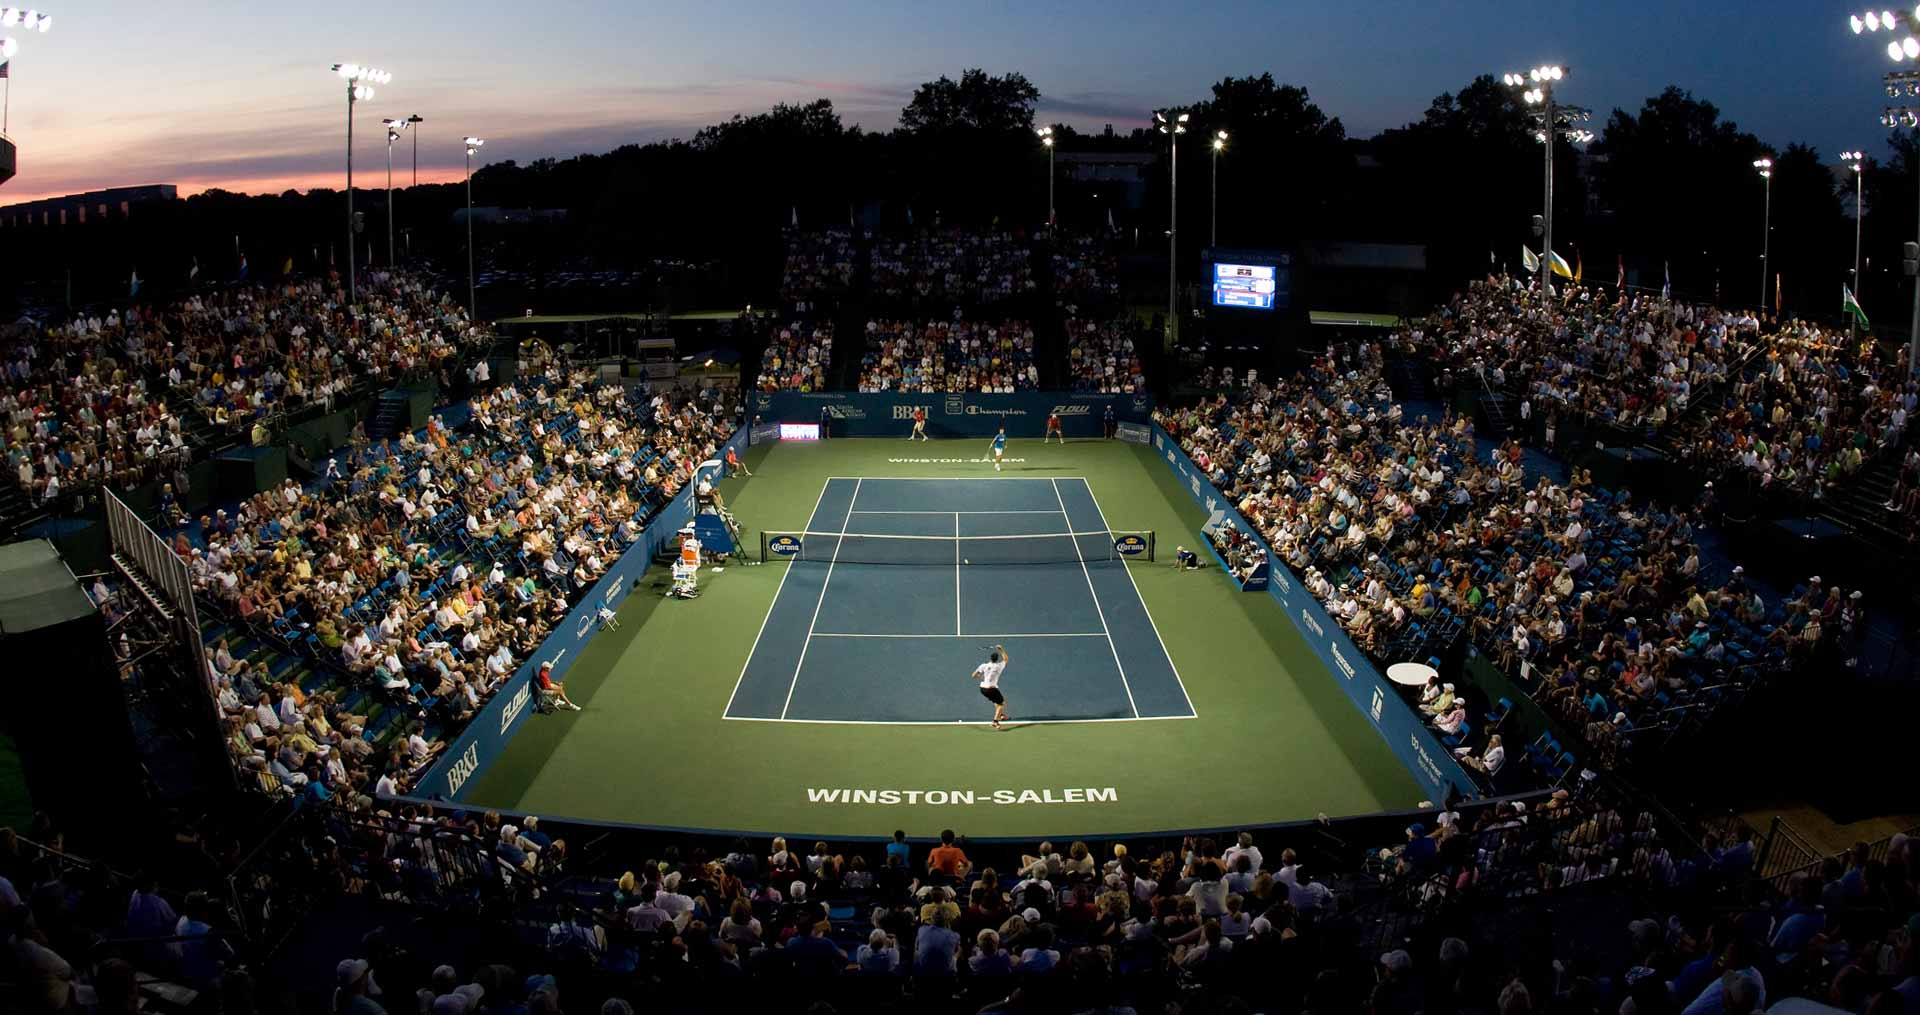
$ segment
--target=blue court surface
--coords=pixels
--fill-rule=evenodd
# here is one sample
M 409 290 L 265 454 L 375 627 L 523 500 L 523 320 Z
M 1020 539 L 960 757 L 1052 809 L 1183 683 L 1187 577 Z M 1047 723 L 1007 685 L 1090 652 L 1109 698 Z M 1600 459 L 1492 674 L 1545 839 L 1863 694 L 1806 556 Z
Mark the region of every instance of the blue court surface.
M 807 527 L 806 553 L 778 566 L 787 570 L 723 715 L 739 720 L 879 724 L 985 723 L 993 711 L 970 675 L 994 643 L 1005 644 L 1010 662 L 1001 683 L 1014 724 L 1194 718 L 1194 708 L 1122 558 L 1114 554 L 1108 520 L 1084 479 L 832 479 L 824 485 Z

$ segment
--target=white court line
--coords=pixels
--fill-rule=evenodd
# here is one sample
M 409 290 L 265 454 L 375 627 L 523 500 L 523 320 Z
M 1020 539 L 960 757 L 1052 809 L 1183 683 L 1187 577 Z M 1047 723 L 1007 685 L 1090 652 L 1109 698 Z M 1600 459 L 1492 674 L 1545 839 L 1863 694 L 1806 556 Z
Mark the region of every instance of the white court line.
M 844 541 L 853 508 L 857 501 L 861 484 L 861 480 L 857 479 L 853 495 L 850 501 L 847 515 L 843 519 L 840 539 L 836 544 L 822 586 L 801 652 L 795 667 L 781 715 L 784 720 L 789 708 L 813 633 L 829 585 L 840 548 Z
M 776 589 L 776 594 L 770 604 L 750 649 L 748 658 L 743 664 L 740 674 L 723 710 L 723 717 L 729 712 L 746 673 L 769 620 L 773 609 L 778 603 L 787 577 L 793 572 L 790 567 L 782 575 Z M 807 522 L 810 525 L 826 490 L 833 480 L 829 479 L 823 483 Z
M 812 638 L 912 639 L 943 638 L 959 638 L 980 639 L 988 641 L 1021 638 L 1103 638 L 1108 636 L 1102 632 L 1081 633 L 1077 632 L 993 634 L 968 633 L 951 634 L 939 633 L 913 634 L 846 633 L 836 632 L 814 632 Z
M 867 509 L 851 513 L 857 514 L 898 515 L 990 515 L 1013 514 L 1037 514 L 1054 515 L 1062 513 L 1054 509 L 1036 510 L 977 510 L 955 511 L 885 510 Z
M 824 725 L 890 725 L 913 726 L 992 726 L 991 720 L 904 720 L 900 721 L 870 720 L 798 719 L 766 717 L 723 716 L 725 720 L 770 723 L 790 723 Z M 1009 719 L 1004 725 L 1011 728 L 1034 725 L 1069 725 L 1103 723 L 1132 723 L 1144 721 L 1191 720 L 1198 716 L 1172 716 L 1103 717 L 1079 719 L 1033 720 Z
M 1130 567 L 1123 563 L 1122 567 L 1134 588 L 1135 595 L 1142 607 L 1143 612 L 1148 616 L 1150 626 L 1154 632 L 1162 652 L 1175 676 L 1191 712 L 1197 717 L 1197 710 L 1172 658 L 1158 629 L 1151 612 L 1140 593 Z M 1101 519 L 1103 528 L 1109 524 L 1096 496 L 1091 489 L 1090 483 L 1083 477 L 1075 477 L 1086 487 L 1090 500 L 1092 500 Z
M 1090 572 L 1078 545 L 1078 539 L 1074 537 L 1073 541 L 1090 593 L 1108 640 L 1110 648 L 1135 718 L 1140 718 L 1139 711 L 1126 676 L 1125 669 L 1111 636 L 1098 595 L 1091 581 Z M 1060 513 L 1068 519 L 1068 528 L 1072 528 L 1071 518 L 1066 509 L 1058 487 L 1057 480 L 1049 480 L 1060 504 Z

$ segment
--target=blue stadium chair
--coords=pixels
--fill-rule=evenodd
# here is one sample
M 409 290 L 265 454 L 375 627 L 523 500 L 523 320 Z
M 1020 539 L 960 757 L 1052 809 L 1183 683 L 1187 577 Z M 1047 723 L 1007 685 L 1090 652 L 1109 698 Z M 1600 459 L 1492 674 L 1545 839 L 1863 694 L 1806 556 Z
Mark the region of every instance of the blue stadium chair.
M 1495 710 L 1485 715 L 1485 723 L 1488 728 L 1497 728 L 1511 713 L 1513 706 L 1511 699 L 1503 697 L 1498 700 Z

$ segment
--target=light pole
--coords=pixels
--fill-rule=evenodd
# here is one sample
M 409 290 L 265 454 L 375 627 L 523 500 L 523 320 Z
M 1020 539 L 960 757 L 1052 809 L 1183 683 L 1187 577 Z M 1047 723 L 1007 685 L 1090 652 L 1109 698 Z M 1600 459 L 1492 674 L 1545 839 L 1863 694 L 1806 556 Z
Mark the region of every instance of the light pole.
M 394 262 L 394 218 L 392 168 L 393 145 L 398 140 L 405 120 L 387 118 L 382 121 L 387 129 L 387 178 L 386 195 L 387 213 L 388 265 L 390 269 Z
M 0 7 L 0 29 L 11 29 L 18 26 L 25 32 L 45 33 L 50 31 L 52 16 L 41 12 L 10 7 Z M 0 68 L 4 68 L 19 49 L 19 42 L 10 36 L 0 35 Z M 5 105 L 0 106 L 0 135 L 5 135 L 10 117 L 10 75 L 0 71 L 0 76 L 8 79 L 8 99 Z
M 1920 9 L 1916 9 L 1913 17 L 1907 18 L 1905 38 L 1888 41 L 1886 48 L 1887 56 L 1895 63 L 1920 60 Z M 1914 302 L 1910 321 L 1908 369 L 1910 373 L 1920 364 L 1920 264 L 1908 256 L 1905 260 L 1906 273 L 1915 277 Z M 1864 31 L 1897 33 L 1903 30 L 1899 20 L 1890 10 L 1850 16 L 1849 23 L 1855 35 Z M 1886 95 L 1891 99 L 1904 93 L 1910 97 L 1920 96 L 1920 71 L 1891 72 L 1885 76 Z M 1920 127 L 1920 108 L 1888 106 L 1879 118 L 1883 127 Z M 1914 243 L 1904 245 L 1910 250 L 1920 250 Z
M 1770 193 L 1773 162 L 1770 158 L 1761 158 L 1752 163 L 1764 182 L 1762 280 L 1760 291 L 1760 309 L 1763 314 L 1767 306 L 1767 288 L 1770 264 Z
M 1571 73 L 1560 65 L 1542 65 L 1524 73 L 1503 74 L 1503 83 L 1510 87 L 1523 88 L 1522 99 L 1530 106 L 1541 106 L 1541 112 L 1536 114 L 1539 127 L 1534 136 L 1544 145 L 1544 188 L 1542 222 L 1542 254 L 1539 260 L 1541 292 L 1543 296 L 1550 290 L 1553 259 L 1553 193 L 1554 189 L 1553 158 L 1556 138 L 1563 136 L 1576 143 L 1584 143 L 1593 139 L 1592 133 L 1572 125 L 1588 120 L 1591 112 L 1581 107 L 1555 104 L 1554 87 Z
M 464 138 L 466 161 L 466 180 L 467 214 L 466 218 L 468 266 L 469 270 L 469 302 L 470 326 L 477 326 L 477 311 L 474 261 L 471 175 L 471 158 L 484 143 L 483 139 L 470 136 Z
M 1169 243 L 1169 279 L 1168 312 L 1165 333 L 1165 344 L 1171 348 L 1177 336 L 1177 145 L 1178 136 L 1185 133 L 1190 114 L 1182 112 L 1170 119 L 1166 111 L 1155 111 L 1154 118 L 1159 131 L 1169 136 L 1170 158 L 1170 215 L 1168 235 Z
M 418 144 L 420 132 L 419 124 L 424 123 L 424 118 L 417 114 L 412 114 L 403 121 L 406 127 L 411 128 L 412 138 L 412 178 L 410 186 L 418 186 Z
M 1048 160 L 1048 195 L 1047 224 L 1050 233 L 1055 226 L 1056 216 L 1054 188 L 1055 184 L 1054 151 L 1055 140 L 1053 126 L 1043 126 L 1036 131 L 1047 152 Z
M 1209 248 L 1217 247 L 1217 229 L 1218 157 L 1225 147 L 1230 134 L 1224 130 L 1217 130 L 1211 142 L 1211 169 L 1210 192 L 1211 207 L 1210 216 L 1210 237 Z
M 348 254 L 349 263 L 348 280 L 350 302 L 356 298 L 355 272 L 355 240 L 352 173 L 353 159 L 353 113 L 356 102 L 374 96 L 373 84 L 387 84 L 393 76 L 388 72 L 356 64 L 345 63 L 332 65 L 332 71 L 346 81 L 347 101 L 347 150 L 346 171 Z
M 1857 151 L 1844 151 L 1839 155 L 1842 161 L 1853 173 L 1856 196 L 1856 232 L 1853 265 L 1851 276 L 1853 298 L 1857 305 L 1860 299 L 1862 234 L 1864 207 L 1863 200 L 1864 176 L 1864 152 Z M 1857 337 L 1858 317 L 1849 312 L 1850 338 Z

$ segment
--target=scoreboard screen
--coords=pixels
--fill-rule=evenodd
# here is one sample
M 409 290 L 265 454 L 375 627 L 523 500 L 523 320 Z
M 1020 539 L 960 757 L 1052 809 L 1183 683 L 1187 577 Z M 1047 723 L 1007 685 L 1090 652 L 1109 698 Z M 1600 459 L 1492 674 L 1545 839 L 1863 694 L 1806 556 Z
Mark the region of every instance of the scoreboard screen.
M 1276 266 L 1220 263 L 1213 266 L 1213 305 L 1218 306 L 1272 310 L 1275 306 L 1278 283 Z

